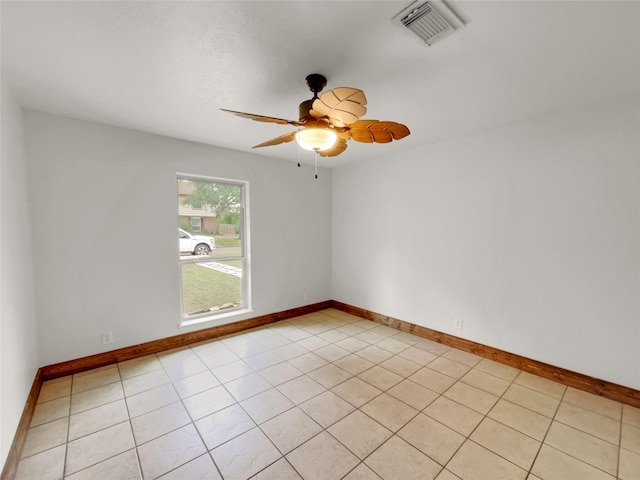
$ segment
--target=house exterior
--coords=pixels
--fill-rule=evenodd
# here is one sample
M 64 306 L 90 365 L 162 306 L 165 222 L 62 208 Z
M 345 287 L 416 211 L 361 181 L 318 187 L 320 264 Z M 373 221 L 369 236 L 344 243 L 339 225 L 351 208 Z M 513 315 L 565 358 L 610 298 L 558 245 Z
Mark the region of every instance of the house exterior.
M 178 206 L 179 226 L 185 230 L 195 233 L 217 234 L 216 217 L 215 213 L 209 205 L 204 205 L 199 208 L 184 202 L 187 197 L 193 193 L 194 189 L 193 183 L 188 180 L 183 179 L 179 179 L 177 183 L 178 187 Z

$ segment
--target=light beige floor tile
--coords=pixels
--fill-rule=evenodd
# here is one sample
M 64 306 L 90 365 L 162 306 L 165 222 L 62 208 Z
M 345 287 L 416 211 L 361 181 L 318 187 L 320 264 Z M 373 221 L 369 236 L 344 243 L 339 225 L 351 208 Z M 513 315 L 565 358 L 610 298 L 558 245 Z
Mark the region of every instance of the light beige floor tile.
M 211 454 L 224 479 L 233 479 L 244 480 L 254 475 L 279 459 L 282 456 L 260 429 L 255 428 L 227 442 L 212 450 Z
M 266 468 L 253 477 L 252 480 L 303 480 L 288 462 L 286 459 L 282 458 Z
M 467 384 L 463 382 L 457 382 L 443 394 L 444 396 L 468 407 L 480 413 L 485 414 L 493 407 L 498 400 L 498 397 L 489 393 Z
M 66 444 L 68 431 L 68 418 L 65 417 L 60 419 L 37 426 L 29 429 L 22 453 L 22 458 L 28 457 L 60 445 Z
M 130 480 L 141 480 L 142 478 L 137 455 L 135 449 L 132 449 L 101 462 L 93 466 L 80 471 L 64 478 L 70 480 L 90 480 L 107 479 Z
M 542 441 L 546 434 L 551 423 L 551 419 L 505 400 L 499 400 L 498 402 L 489 413 L 488 416 L 493 419 L 525 434 L 537 440 Z
M 524 469 L 528 471 L 531 467 L 540 447 L 541 443 L 526 435 L 489 418 L 485 418 L 476 429 L 473 433 L 470 438 L 478 444 Z
M 211 371 L 221 383 L 227 383 L 255 372 L 256 371 L 243 360 L 236 360 L 217 367 L 212 368 Z
M 127 379 L 122 382 L 122 386 L 127 397 L 135 395 L 169 383 L 170 383 L 170 380 L 163 368 L 146 373 L 141 374 Z
M 130 417 L 133 418 L 151 411 L 178 401 L 179 397 L 171 384 L 165 384 L 132 396 L 127 397 L 126 401 Z
M 326 388 L 331 388 L 339 384 L 352 377 L 351 374 L 339 368 L 332 364 L 329 364 L 307 373 L 309 376 Z
M 129 420 L 129 416 L 125 400 L 121 399 L 114 402 L 89 410 L 71 416 L 69 420 L 69 441 L 74 440 L 78 438 Z
M 466 441 L 447 466 L 447 469 L 465 480 L 494 480 L 498 479 L 513 480 L 525 480 L 528 472 L 499 456 L 471 441 Z
M 428 351 L 413 346 L 399 353 L 398 356 L 405 358 L 414 362 L 422 366 L 426 365 L 432 361 L 437 358 L 437 355 Z
M 406 441 L 437 462 L 442 465 L 446 465 L 447 463 L 465 440 L 465 437 L 433 419 L 421 413 L 412 420 L 398 432 L 398 436 Z
M 326 389 L 316 381 L 306 375 L 303 375 L 280 385 L 276 388 L 281 392 L 295 404 L 299 404 L 311 398 L 324 392 Z
M 637 428 L 640 428 L 640 408 L 633 407 L 628 405 L 623 405 L 623 415 L 622 422 L 631 425 Z
M 263 377 L 273 385 L 276 386 L 303 375 L 301 371 L 286 362 L 281 363 L 264 369 L 259 372 Z
M 209 454 L 206 453 L 166 474 L 160 477 L 159 480 L 222 480 L 214 463 Z
M 625 449 L 633 452 L 640 455 L 640 428 L 635 427 L 631 425 L 626 424 L 622 423 L 621 442 L 621 447 Z
M 400 356 L 396 355 L 381 363 L 380 366 L 404 378 L 409 376 L 419 370 L 422 366 L 422 365 Z
M 198 355 L 208 368 L 212 370 L 216 368 L 227 364 L 233 362 L 240 360 L 241 359 L 230 350 L 219 350 L 221 351 L 207 352 L 203 352 Z
M 484 358 L 473 368 L 475 369 L 496 376 L 512 383 L 517 378 L 521 371 L 517 369 L 486 358 Z
M 559 383 L 522 371 L 514 381 L 514 383 L 539 392 L 557 399 L 562 399 L 567 387 Z
M 197 355 L 192 353 L 192 356 L 185 360 L 164 367 L 167 374 L 172 381 L 175 381 L 181 379 L 206 371 L 208 368 Z
M 475 369 L 470 371 L 462 377 L 461 381 L 468 384 L 497 396 L 501 396 L 506 391 L 510 384 L 510 382 Z
M 353 411 L 355 408 L 350 404 L 332 392 L 327 391 L 299 405 L 302 410 L 303 410 L 322 426 L 326 428 Z
M 361 462 L 357 467 L 352 470 L 349 474 L 344 477 L 343 480 L 381 480 L 381 477 L 379 476 L 365 464 Z
M 254 370 L 258 371 L 278 364 L 285 360 L 280 357 L 271 351 L 268 351 L 244 358 L 244 361 L 251 366 Z
M 287 338 L 293 342 L 298 342 L 313 335 L 309 332 L 301 328 L 293 327 L 291 329 L 282 332 L 282 335 Z
M 449 471 L 445 469 L 440 473 L 436 479 L 437 480 L 460 480 L 460 478 Z
M 357 409 L 352 413 L 330 427 L 328 431 L 352 452 L 361 459 L 365 458 L 389 438 L 393 433 Z
M 394 338 L 387 338 L 379 342 L 375 343 L 375 346 L 391 352 L 391 353 L 396 354 L 400 353 L 410 347 L 410 345 L 406 343 L 400 341 Z
M 262 431 L 266 434 L 282 454 L 286 454 L 322 431 L 322 427 L 297 407 L 289 410 L 263 423 L 261 426 Z
M 120 371 L 120 375 L 123 380 L 156 370 L 162 369 L 162 365 L 155 354 L 117 363 L 118 367 Z
M 311 352 L 307 353 L 295 358 L 288 361 L 289 364 L 295 367 L 302 372 L 307 373 L 328 364 L 326 360 L 318 356 Z
M 208 449 L 210 450 L 250 430 L 256 426 L 254 422 L 238 404 L 236 404 L 218 411 L 196 421 L 195 424 L 203 439 Z
M 75 374 L 73 377 L 72 394 L 76 394 L 109 384 L 122 381 L 116 364 L 104 367 L 79 374 Z
M 602 397 L 569 387 L 566 392 L 563 398 L 563 402 L 569 403 L 584 409 L 592 411 L 617 421 L 620 421 L 622 413 L 622 404 L 613 400 Z
M 341 444 L 334 438 L 326 432 L 322 432 L 288 454 L 286 458 L 301 476 L 306 480 L 323 480 L 340 479 L 356 466 L 360 461 Z
M 354 353 L 362 349 L 367 347 L 369 345 L 368 343 L 353 337 L 348 337 L 336 343 L 336 345 L 352 353 Z M 352 327 L 361 331 L 363 330 L 357 327 Z
M 438 357 L 427 365 L 427 368 L 429 368 L 443 374 L 456 379 L 459 379 L 470 370 L 470 366 L 460 363 L 459 363 L 444 357 Z
M 482 357 L 474 354 L 453 348 L 451 348 L 446 352 L 442 355 L 443 357 L 466 365 L 470 367 L 473 367 L 481 361 Z
M 261 392 L 272 388 L 272 385 L 258 373 L 253 373 L 224 384 L 226 388 L 237 401 L 242 401 Z
M 616 445 L 619 444 L 621 422 L 601 415 L 592 411 L 583 409 L 574 405 L 563 402 L 560 406 L 555 418 L 558 421 L 582 431 L 590 434 Z
M 595 468 L 547 445 L 543 445 L 532 468 L 531 473 L 545 480 L 565 480 L 569 479 L 592 480 L 612 480 L 615 478 L 602 471 Z
M 332 391 L 355 407 L 360 407 L 383 392 L 361 379 L 354 377 L 331 389 Z
M 347 334 L 336 329 L 334 329 L 318 334 L 317 336 L 331 343 L 336 343 L 348 337 Z
M 554 398 L 527 388 L 516 384 L 512 384 L 503 395 L 504 399 L 539 413 L 548 417 L 553 418 L 559 406 L 560 400 Z
M 18 466 L 15 480 L 58 480 L 62 479 L 64 468 L 66 445 L 61 445 L 21 460 Z
M 434 391 L 438 393 L 442 393 L 448 389 L 456 380 L 451 377 L 447 376 L 425 367 L 421 369 L 409 377 L 410 380 Z
M 188 346 L 184 346 L 157 353 L 157 356 L 162 365 L 166 368 L 174 365 L 182 363 L 187 362 L 197 357 L 196 353 Z
M 360 333 L 354 336 L 354 338 L 364 341 L 370 344 L 375 344 L 385 339 L 387 337 L 374 332 L 375 328 Z
M 190 424 L 144 444 L 138 447 L 138 452 L 142 471 L 144 478 L 155 478 L 187 463 L 205 453 L 206 449 L 202 442 L 195 427 Z
M 258 341 L 261 345 L 265 346 L 268 350 L 273 350 L 280 347 L 285 345 L 291 343 L 291 340 L 283 336 L 278 334 L 274 334 L 269 336 L 265 338 L 259 338 Z
M 71 395 L 72 376 L 68 376 L 43 382 L 37 401 L 38 404 L 57 399 Z
M 617 446 L 583 432 L 577 430 L 558 422 L 553 422 L 545 439 L 545 444 L 549 445 L 554 448 L 606 472 L 612 475 L 616 475 L 618 458 L 618 450 Z
M 349 351 L 338 346 L 330 344 L 324 347 L 319 348 L 314 351 L 315 354 L 321 357 L 330 362 L 333 362 L 350 354 Z
M 620 453 L 618 475 L 621 480 L 635 480 L 640 478 L 640 455 L 621 448 Z
M 297 342 L 297 344 L 310 351 L 312 351 L 330 344 L 328 342 L 320 338 L 314 335 L 305 338 Z
M 438 356 L 443 354 L 450 350 L 451 348 L 440 343 L 425 339 L 424 339 L 415 344 L 415 347 L 432 353 L 438 355 Z
M 387 391 L 387 393 L 402 401 L 412 407 L 418 410 L 422 410 L 437 398 L 438 394 L 410 380 L 404 380 Z
M 383 391 L 387 390 L 402 381 L 403 377 L 380 366 L 375 366 L 357 376 L 358 378 Z
M 42 403 L 36 405 L 33 414 L 30 426 L 33 427 L 55 420 L 65 417 L 68 417 L 70 413 L 70 407 L 71 397 L 64 397 Z
M 364 461 L 369 467 L 381 477 L 386 480 L 430 480 L 434 479 L 441 469 L 441 466 L 414 447 L 398 437 L 393 436 L 377 450 Z
M 67 450 L 65 473 L 70 474 L 76 472 L 131 449 L 134 448 L 134 441 L 129 422 L 122 423 L 80 438 L 68 443 Z
M 385 393 L 383 393 L 366 404 L 360 409 L 365 413 L 390 430 L 396 432 L 410 421 L 414 417 L 417 415 L 418 411 L 393 397 Z
M 357 350 L 356 354 L 361 357 L 366 359 L 374 363 L 374 364 L 378 364 L 392 357 L 393 353 L 383 349 L 374 345 L 370 345 L 358 351 Z
M 256 341 L 250 341 L 245 343 L 233 345 L 228 345 L 229 349 L 240 358 L 245 358 L 259 354 L 267 351 L 269 349 L 267 347 Z
M 371 330 L 371 331 L 381 335 L 384 337 L 389 337 L 394 336 L 400 332 L 396 329 L 385 325 L 378 325 L 372 329 Z
M 477 412 L 467 407 L 445 397 L 440 397 L 429 405 L 424 411 L 424 413 L 465 436 L 468 436 L 484 417 Z
M 252 418 L 258 425 L 276 416 L 293 407 L 295 405 L 275 388 L 272 388 L 239 403 L 242 407 Z
M 289 343 L 289 344 L 279 347 L 273 350 L 273 353 L 284 360 L 289 360 L 300 356 L 308 352 L 307 350 L 300 346 L 295 343 Z
M 124 398 L 124 393 L 122 383 L 118 382 L 77 394 L 71 396 L 71 406 L 70 413 L 75 414 Z
M 177 402 L 132 419 L 131 423 L 136 444 L 140 445 L 186 425 L 192 421 L 181 402 Z
M 218 386 L 187 398 L 183 399 L 183 403 L 192 419 L 196 420 L 236 403 L 234 399 L 223 386 Z
M 359 356 L 354 354 L 352 354 L 338 360 L 334 362 L 335 365 L 353 375 L 357 375 L 367 370 L 375 365 L 374 363 Z
M 216 377 L 208 370 L 207 371 L 196 374 L 183 379 L 177 380 L 173 382 L 174 387 L 181 398 L 185 398 L 207 390 L 219 385 L 221 384 Z

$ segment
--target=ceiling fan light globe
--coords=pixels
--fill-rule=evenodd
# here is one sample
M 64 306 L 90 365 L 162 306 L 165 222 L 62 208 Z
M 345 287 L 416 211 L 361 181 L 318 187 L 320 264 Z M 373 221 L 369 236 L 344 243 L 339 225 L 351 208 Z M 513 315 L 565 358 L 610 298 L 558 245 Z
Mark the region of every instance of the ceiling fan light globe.
M 306 150 L 313 151 L 322 151 L 331 148 L 335 143 L 337 139 L 337 134 L 329 129 L 323 128 L 307 128 L 297 132 L 295 136 L 297 142 L 300 147 Z

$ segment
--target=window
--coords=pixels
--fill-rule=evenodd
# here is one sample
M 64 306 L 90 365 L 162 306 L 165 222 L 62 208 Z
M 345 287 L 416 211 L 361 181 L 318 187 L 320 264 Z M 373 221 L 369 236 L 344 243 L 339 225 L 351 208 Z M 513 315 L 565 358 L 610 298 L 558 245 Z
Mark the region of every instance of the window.
M 216 179 L 185 175 L 178 175 L 177 183 L 179 263 L 181 275 L 182 325 L 208 320 L 215 316 L 225 316 L 250 309 L 250 296 L 249 291 L 250 279 L 247 256 L 248 247 L 247 201 L 247 186 L 246 182 Z M 191 217 L 189 212 L 194 209 L 201 209 L 201 217 Z

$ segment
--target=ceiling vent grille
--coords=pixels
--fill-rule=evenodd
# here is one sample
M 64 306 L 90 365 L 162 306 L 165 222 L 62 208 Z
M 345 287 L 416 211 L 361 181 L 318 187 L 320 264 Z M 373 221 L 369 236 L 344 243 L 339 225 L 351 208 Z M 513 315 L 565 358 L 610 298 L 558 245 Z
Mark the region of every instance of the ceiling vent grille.
M 430 46 L 436 43 L 455 31 L 457 29 L 465 25 L 462 19 L 449 8 L 441 1 L 435 1 L 431 0 L 423 3 L 415 2 L 394 17 L 394 20 L 400 23 L 400 25 L 417 36 L 425 43 Z

